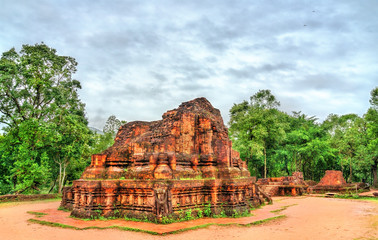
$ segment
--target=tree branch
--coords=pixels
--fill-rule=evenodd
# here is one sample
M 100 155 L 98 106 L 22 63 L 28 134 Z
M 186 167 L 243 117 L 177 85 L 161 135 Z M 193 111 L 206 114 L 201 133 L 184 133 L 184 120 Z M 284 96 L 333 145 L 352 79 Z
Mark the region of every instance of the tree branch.
M 6 92 L 5 92 L 7 96 L 8 97 L 12 99 L 15 104 L 20 115 L 23 119 L 24 120 L 26 120 L 25 116 L 22 113 L 21 107 L 20 106 L 17 100 L 14 96 L 9 94 L 9 89 L 6 89 Z

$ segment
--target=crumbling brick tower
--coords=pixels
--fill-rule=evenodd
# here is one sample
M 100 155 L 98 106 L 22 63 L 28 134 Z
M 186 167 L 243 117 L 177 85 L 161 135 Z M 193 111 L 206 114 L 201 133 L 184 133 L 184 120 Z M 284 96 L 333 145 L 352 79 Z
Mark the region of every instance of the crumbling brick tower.
M 345 180 L 341 171 L 333 170 L 327 170 L 326 169 L 325 174 L 318 184 L 309 188 L 309 192 L 314 193 L 324 193 L 329 191 L 336 192 L 344 192 L 352 190 L 356 190 L 356 186 L 352 184 L 348 184 Z
M 189 209 L 198 210 L 210 205 L 214 214 L 224 210 L 229 216 L 236 211 L 242 212 L 248 209 L 252 205 L 258 205 L 262 201 L 255 183 L 255 178 L 250 176 L 245 164 L 240 158 L 238 152 L 232 150 L 227 130 L 218 109 L 213 108 L 209 101 L 204 98 L 199 98 L 183 103 L 177 108 L 164 113 L 162 120 L 150 122 L 137 121 L 128 123 L 120 128 L 115 139 L 114 145 L 100 154 L 93 155 L 91 164 L 83 173 L 81 179 L 74 181 L 72 187 L 64 188 L 62 206 L 71 210 L 71 215 L 78 217 L 90 217 L 96 215 L 111 216 L 115 215 L 141 218 L 160 219 L 164 216 L 177 217 L 179 213 Z

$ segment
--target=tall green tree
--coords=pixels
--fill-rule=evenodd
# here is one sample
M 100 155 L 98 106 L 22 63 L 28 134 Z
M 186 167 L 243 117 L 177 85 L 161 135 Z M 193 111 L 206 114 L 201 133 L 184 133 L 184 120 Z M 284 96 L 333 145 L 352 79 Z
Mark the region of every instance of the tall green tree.
M 261 90 L 250 97 L 250 102 L 244 101 L 239 104 L 235 104 L 230 110 L 230 136 L 234 143 L 235 148 L 241 153 L 241 157 L 245 159 L 252 168 L 252 173 L 256 173 L 260 172 L 262 176 L 267 177 L 268 169 L 268 155 L 274 150 L 274 146 L 281 141 L 282 141 L 285 135 L 285 124 L 279 119 L 282 118 L 282 114 L 277 108 L 280 104 L 271 93 L 270 90 Z
M 51 148 L 49 148 L 49 154 L 52 158 L 54 165 L 54 171 L 56 178 L 58 193 L 61 193 L 63 187 L 68 175 L 67 170 L 74 165 L 81 172 L 88 163 L 83 159 L 84 153 L 87 149 L 91 137 L 90 131 L 87 126 L 80 121 L 80 117 L 73 115 L 65 115 L 60 118 L 55 119 L 56 121 L 52 122 L 49 127 L 50 133 L 53 136 L 50 140 Z
M 0 122 L 7 125 L 11 128 L 17 128 L 20 123 L 29 119 L 34 119 L 48 121 L 54 118 L 58 109 L 65 109 L 71 114 L 82 116 L 82 121 L 86 122 L 84 115 L 84 104 L 78 99 L 77 89 L 81 88 L 80 82 L 71 77 L 76 71 L 77 62 L 71 57 L 61 56 L 57 55 L 55 50 L 42 43 L 33 46 L 27 45 L 23 45 L 22 50 L 18 54 L 14 48 L 2 54 L 0 62 L 0 111 L 2 115 L 0 118 Z
M 70 153 L 80 151 L 76 148 L 81 148 L 80 144 L 86 141 L 86 136 L 78 134 L 75 129 L 87 129 L 87 122 L 84 112 L 84 105 L 79 99 L 77 90 L 81 88 L 79 81 L 73 79 L 77 64 L 74 58 L 70 57 L 57 55 L 56 50 L 42 43 L 34 45 L 23 45 L 19 53 L 13 48 L 3 53 L 0 62 L 0 123 L 6 124 L 4 139 L 1 151 L 2 155 L 1 160 L 7 167 L 8 174 L 7 179 L 15 192 L 38 191 L 40 186 L 55 178 L 54 172 L 62 163 L 60 159 L 64 158 L 63 162 L 69 162 L 73 157 Z

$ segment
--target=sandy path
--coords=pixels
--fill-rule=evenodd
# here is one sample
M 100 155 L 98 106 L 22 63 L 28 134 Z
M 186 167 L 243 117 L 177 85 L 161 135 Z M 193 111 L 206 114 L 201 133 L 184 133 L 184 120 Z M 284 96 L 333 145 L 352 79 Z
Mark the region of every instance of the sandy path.
M 288 208 L 279 214 L 285 214 L 287 218 L 259 226 L 243 227 L 230 226 L 226 227 L 216 226 L 165 236 L 155 236 L 144 233 L 130 232 L 110 229 L 102 230 L 93 229 L 89 230 L 75 230 L 50 227 L 37 224 L 28 223 L 26 220 L 32 217 L 27 211 L 37 211 L 57 207 L 59 202 L 21 203 L 16 205 L 8 204 L 0 204 L 0 240 L 39 239 L 52 239 L 56 240 L 65 239 L 88 239 L 92 240 L 119 239 L 130 239 L 134 240 L 141 239 L 177 239 L 194 240 L 209 239 L 213 240 L 220 239 L 275 239 L 279 240 L 292 239 L 298 239 L 302 240 L 311 239 L 378 239 L 378 203 L 353 200 L 333 199 L 309 197 L 301 197 L 299 198 L 283 198 L 275 199 L 277 203 L 287 205 L 298 204 Z

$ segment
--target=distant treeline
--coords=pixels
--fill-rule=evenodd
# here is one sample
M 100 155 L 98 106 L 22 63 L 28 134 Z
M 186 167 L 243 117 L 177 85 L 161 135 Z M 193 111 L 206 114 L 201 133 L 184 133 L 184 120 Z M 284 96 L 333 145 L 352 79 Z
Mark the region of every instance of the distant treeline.
M 331 114 L 320 124 L 315 117 L 310 117 L 300 112 L 295 112 L 288 114 L 279 110 L 280 104 L 270 90 L 260 90 L 247 101 L 234 105 L 230 110 L 229 132 L 234 148 L 240 152 L 241 158 L 247 162 L 251 174 L 260 177 L 272 177 L 290 175 L 294 171 L 303 171 L 305 179 L 318 181 L 324 174 L 325 170 L 341 170 L 348 181 L 367 182 L 377 186 L 378 144 L 378 87 L 371 91 L 370 102 L 371 106 L 362 117 L 355 114 L 339 115 Z
M 103 129 L 103 134 L 95 133 L 88 128 L 88 122 L 85 116 L 85 106 L 78 97 L 77 90 L 81 88 L 80 82 L 72 78 L 77 66 L 75 59 L 57 55 L 55 50 L 42 43 L 34 45 L 24 45 L 19 53 L 14 48 L 2 54 L 0 61 L 0 122 L 5 126 L 0 137 L 0 194 L 61 192 L 63 186 L 80 177 L 85 167 L 90 164 L 90 155 L 101 152 L 113 144 L 116 131 L 125 122 L 119 120 L 114 116 L 110 116 Z M 252 96 L 250 100 L 234 105 L 230 111 L 229 133 L 234 143 L 234 148 L 241 153 L 241 158 L 247 162 L 252 175 L 259 177 L 290 175 L 294 171 L 303 171 L 306 179 L 318 180 L 328 168 L 342 170 L 348 181 L 360 181 L 377 182 L 377 129 L 378 87 L 371 91 L 371 106 L 363 118 L 353 114 L 339 116 L 331 114 L 323 123 L 318 123 L 315 117 L 309 117 L 299 112 L 295 112 L 290 115 L 278 110 L 279 103 L 269 90 L 262 90 Z

